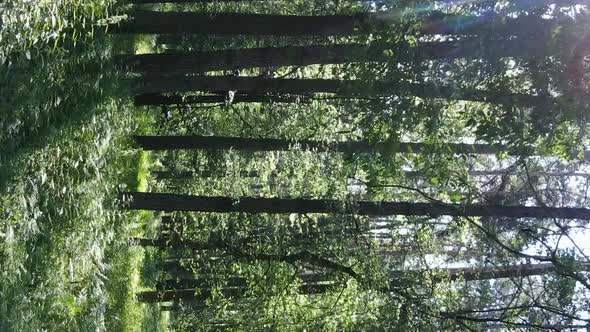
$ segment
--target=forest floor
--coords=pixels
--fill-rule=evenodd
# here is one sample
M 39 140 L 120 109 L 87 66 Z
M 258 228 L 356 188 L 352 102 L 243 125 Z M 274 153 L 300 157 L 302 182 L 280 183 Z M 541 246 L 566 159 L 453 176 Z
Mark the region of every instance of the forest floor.
M 146 46 L 145 42 L 128 37 L 114 37 L 99 33 L 77 43 L 67 40 L 50 50 L 34 47 L 20 52 L 0 43 L 0 57 L 9 54 L 10 61 L 0 58 L 0 153 L 0 331 L 162 331 L 166 325 L 167 316 L 161 314 L 157 307 L 138 303 L 133 295 L 155 279 L 157 258 L 140 248 L 127 245 L 130 237 L 151 235 L 157 227 L 155 215 L 147 212 L 126 212 L 119 209 L 118 192 L 126 190 L 146 190 L 150 166 L 149 155 L 132 148 L 128 137 L 133 133 L 149 133 L 155 125 L 155 116 L 136 108 L 126 96 L 125 82 L 112 66 L 111 54 L 132 52 Z M 34 6 L 14 9 L 31 16 L 31 23 L 48 12 Z M 8 22 L 2 32 L 6 40 L 15 35 Z M 47 2 L 56 8 L 74 6 L 67 1 Z M 46 35 L 42 28 L 32 39 Z M 90 2 L 74 3 L 85 7 Z

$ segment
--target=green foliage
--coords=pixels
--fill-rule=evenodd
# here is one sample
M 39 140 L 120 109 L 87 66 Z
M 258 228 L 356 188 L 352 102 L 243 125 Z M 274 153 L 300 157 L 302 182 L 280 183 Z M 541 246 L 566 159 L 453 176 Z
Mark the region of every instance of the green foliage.
M 135 289 L 128 290 L 128 283 L 141 263 L 136 252 L 127 249 L 126 239 L 138 224 L 146 222 L 145 215 L 119 212 L 116 193 L 124 189 L 146 188 L 146 157 L 130 149 L 127 136 L 141 126 L 150 126 L 149 117 L 138 113 L 125 101 L 121 101 L 119 91 L 127 89 L 110 63 L 112 51 L 133 48 L 132 41 L 116 40 L 104 35 L 106 19 L 114 12 L 110 1 L 6 1 L 1 6 L 3 28 L 0 35 L 0 132 L 0 264 L 2 271 L 0 278 L 0 331 L 70 330 L 105 330 L 115 326 L 140 326 L 145 313 L 140 310 L 134 298 Z
M 0 39 L 0 233 L 0 330 L 107 330 L 111 331 L 212 330 L 342 331 L 367 330 L 481 330 L 496 324 L 542 328 L 572 323 L 578 312 L 588 312 L 584 251 L 562 252 L 556 244 L 578 226 L 555 221 L 489 217 L 476 218 L 355 216 L 358 200 L 434 203 L 433 209 L 444 204 L 535 205 L 587 205 L 587 200 L 566 191 L 573 186 L 529 171 L 553 168 L 555 160 L 529 157 L 534 154 L 579 159 L 585 126 L 584 101 L 571 95 L 571 83 L 560 72 L 569 59 L 559 51 L 578 31 L 565 14 L 558 13 L 542 48 L 552 56 L 497 56 L 499 42 L 511 39 L 504 23 L 524 11 L 514 3 L 494 7 L 488 2 L 444 5 L 447 13 L 480 19 L 497 10 L 486 29 L 476 30 L 476 47 L 461 58 L 428 58 L 419 47 L 441 41 L 424 32 L 424 23 L 433 7 L 428 3 L 394 1 L 387 5 L 393 23 L 385 29 L 373 26 L 368 33 L 347 37 L 329 37 L 167 36 L 131 38 L 105 35 L 106 26 L 125 18 L 111 1 L 60 0 L 39 2 L 9 1 L 1 4 L 3 29 Z M 338 95 L 323 93 L 300 96 L 299 102 L 167 106 L 137 109 L 129 104 L 130 85 L 112 65 L 112 54 L 175 50 L 186 51 L 338 43 L 376 44 L 387 61 L 241 70 L 238 75 L 341 80 L 346 88 Z M 160 214 L 122 211 L 116 198 L 119 191 L 158 191 L 210 196 L 331 199 L 341 214 L 312 214 L 172 213 L 172 225 L 159 224 Z M 193 151 L 139 152 L 130 148 L 129 134 L 203 135 L 282 138 L 292 142 L 290 151 Z M 357 2 L 297 0 L 270 7 L 265 1 L 148 5 L 151 9 L 306 15 L 344 14 L 375 10 Z M 135 294 L 191 278 L 206 283 L 194 292 L 194 301 L 175 301 L 170 326 L 157 303 L 138 304 Z M 360 141 L 370 147 L 380 146 L 378 153 L 301 151 L 298 141 L 307 139 L 327 142 Z M 448 143 L 482 142 L 507 147 L 495 155 L 476 157 L 453 151 Z M 530 260 L 554 263 L 554 276 L 498 277 L 508 269 L 526 268 Z M 166 240 L 167 248 L 140 248 L 127 245 L 129 236 Z M 423 150 L 398 153 L 401 142 L 424 142 Z M 154 179 L 151 172 L 164 171 L 190 176 Z M 510 93 L 535 95 L 537 103 L 524 103 Z M 506 167 L 501 174 L 474 175 L 477 169 L 491 170 Z M 374 90 L 385 83 L 390 92 L 376 95 Z M 310 275 L 321 277 L 319 282 L 305 282 Z M 527 15 L 543 17 L 543 11 L 533 10 Z M 463 275 L 449 268 L 464 267 Z M 482 315 L 501 312 L 500 318 Z M 364 84 L 347 84 L 352 79 Z

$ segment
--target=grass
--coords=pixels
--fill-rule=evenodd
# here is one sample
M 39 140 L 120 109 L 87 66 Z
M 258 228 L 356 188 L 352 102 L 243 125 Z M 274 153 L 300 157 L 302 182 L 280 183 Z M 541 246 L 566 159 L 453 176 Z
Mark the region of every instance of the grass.
M 141 269 L 144 263 L 144 252 L 142 248 L 123 245 L 110 253 L 110 268 L 107 277 L 106 289 L 109 297 L 107 313 L 108 317 L 117 317 L 107 322 L 107 331 L 141 331 L 145 313 L 143 307 L 135 299 L 135 293 L 142 288 L 141 281 Z M 135 157 L 137 173 L 134 177 L 129 177 L 129 188 L 139 191 L 146 191 L 148 187 L 149 167 L 149 154 L 143 151 L 138 151 Z M 154 219 L 153 213 L 145 211 L 140 211 L 132 214 L 128 229 L 124 235 L 129 236 L 142 236 L 144 227 Z
M 119 318 L 111 321 L 107 324 L 107 330 L 112 331 L 166 331 L 168 315 L 160 312 L 157 304 L 140 304 L 135 297 L 138 292 L 148 288 L 145 283 L 153 283 L 157 278 L 156 261 L 153 256 L 153 252 L 144 250 L 144 248 L 129 246 L 124 246 L 112 254 L 112 259 L 110 272 L 107 276 L 107 288 L 110 299 L 109 304 L 108 316 Z M 125 235 L 138 237 L 145 236 L 146 230 L 153 233 L 158 226 L 152 212 L 146 211 L 139 211 L 134 213 L 132 223 L 135 227 Z M 149 153 L 140 150 L 137 154 L 138 165 L 136 177 L 133 181 L 135 190 L 142 192 L 147 191 L 149 174 L 150 160 Z
M 51 137 L 45 146 L 20 154 L 19 159 L 11 165 L 20 170 L 10 181 L 0 200 L 0 210 L 2 214 L 1 231 L 3 235 L 1 290 L 3 294 L 0 309 L 4 331 L 21 330 L 103 329 L 105 323 L 106 289 L 106 275 L 109 270 L 108 250 L 122 246 L 121 237 L 128 231 L 131 214 L 120 212 L 116 201 L 117 191 L 126 187 L 125 179 L 137 170 L 132 168 L 132 151 L 125 150 L 126 141 L 124 128 L 112 125 L 118 120 L 122 126 L 133 123 L 132 115 L 126 118 L 118 117 L 117 110 L 124 109 L 124 105 L 112 105 L 79 127 L 66 129 Z
M 156 326 L 162 326 L 157 308 L 147 307 L 135 301 L 134 294 L 143 288 L 141 278 L 144 274 L 145 255 L 142 249 L 127 246 L 129 236 L 143 236 L 144 228 L 153 228 L 154 216 L 149 212 L 124 212 L 118 209 L 116 199 L 118 190 L 148 190 L 149 154 L 129 148 L 128 132 L 141 130 L 141 119 L 149 120 L 148 116 L 123 103 L 117 103 L 100 112 L 81 127 L 64 130 L 52 137 L 44 147 L 22 154 L 16 165 L 20 171 L 10 181 L 10 185 L 0 198 L 0 238 L 1 269 L 0 282 L 0 331 L 80 330 L 139 331 L 144 321 Z M 146 326 L 144 330 L 151 330 L 151 326 Z
M 128 246 L 128 237 L 142 235 L 144 229 L 155 222 L 152 213 L 122 211 L 117 201 L 118 192 L 125 190 L 148 190 L 149 155 L 132 148 L 128 138 L 131 133 L 150 131 L 154 124 L 153 116 L 134 107 L 124 95 L 127 88 L 116 69 L 112 67 L 110 57 L 114 53 L 133 52 L 136 44 L 134 38 L 115 38 L 101 33 L 97 22 L 109 18 L 112 1 L 94 1 L 64 0 L 29 2 L 8 0 L 5 5 L 15 13 L 10 21 L 5 17 L 12 13 L 4 10 L 4 25 L 0 37 L 0 331 L 126 331 L 153 330 L 151 326 L 141 326 L 144 321 L 162 330 L 165 322 L 157 309 L 136 303 L 134 293 L 141 290 L 146 261 L 143 249 Z

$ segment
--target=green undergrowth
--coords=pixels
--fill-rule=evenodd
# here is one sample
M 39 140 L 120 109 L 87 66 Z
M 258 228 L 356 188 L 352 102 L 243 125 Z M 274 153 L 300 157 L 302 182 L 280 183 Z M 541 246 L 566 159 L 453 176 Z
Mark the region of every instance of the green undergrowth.
M 127 103 L 112 101 L 88 121 L 77 127 L 65 129 L 50 138 L 44 147 L 22 154 L 14 165 L 19 169 L 0 198 L 0 266 L 0 331 L 89 331 L 93 330 L 120 331 L 138 331 L 144 321 L 160 324 L 159 313 L 136 302 L 133 294 L 142 289 L 144 254 L 142 249 L 128 246 L 128 238 L 142 235 L 155 218 L 150 212 L 139 211 L 125 212 L 120 209 L 117 200 L 118 192 L 128 190 L 147 191 L 149 154 L 132 149 L 128 137 L 130 133 L 145 130 L 140 127 L 152 125 L 150 117 Z
M 106 326 L 108 331 L 164 331 L 167 324 L 167 315 L 161 314 L 157 304 L 141 304 L 136 299 L 136 294 L 152 286 L 157 277 L 157 263 L 154 259 L 151 251 L 145 251 L 142 247 L 129 246 L 124 243 L 116 250 L 111 250 L 108 255 L 111 259 L 109 272 L 107 276 L 107 292 L 109 296 L 107 316 L 116 318 L 108 321 Z M 156 231 L 158 225 L 152 212 L 146 211 L 137 211 L 128 219 L 128 230 L 122 234 L 121 238 L 149 236 Z M 136 156 L 137 166 L 137 175 L 133 178 L 129 178 L 129 187 L 141 192 L 148 191 L 148 185 L 150 162 L 149 152 L 139 151 Z
M 0 330 L 7 331 L 68 330 L 104 330 L 110 319 L 106 314 L 109 301 L 109 272 L 116 269 L 116 260 L 108 257 L 126 246 L 126 238 L 139 214 L 120 211 L 117 200 L 117 192 L 129 189 L 128 183 L 142 183 L 137 178 L 137 152 L 129 148 L 128 133 L 135 125 L 134 110 L 130 105 L 112 101 L 98 107 L 103 109 L 78 126 L 63 129 L 49 139 L 43 147 L 22 153 L 12 166 L 20 170 L 10 180 L 0 199 L 0 235 L 2 239 L 0 247 L 2 274 L 0 278 Z
M 118 192 L 133 190 L 147 191 L 149 155 L 133 148 L 129 136 L 138 132 L 149 133 L 156 124 L 153 115 L 132 105 L 127 84 L 112 63 L 112 54 L 135 52 L 136 41 L 133 37 L 104 35 L 104 20 L 112 16 L 112 1 L 92 1 L 62 0 L 34 2 L 7 1 L 3 6 L 10 11 L 1 11 L 5 25 L 0 38 L 0 331 L 141 331 L 143 322 L 162 324 L 159 313 L 135 301 L 134 294 L 143 287 L 141 280 L 145 263 L 143 250 L 128 245 L 128 238 L 142 235 L 155 218 L 151 213 L 120 210 Z M 12 12 L 19 14 L 8 21 L 5 16 Z

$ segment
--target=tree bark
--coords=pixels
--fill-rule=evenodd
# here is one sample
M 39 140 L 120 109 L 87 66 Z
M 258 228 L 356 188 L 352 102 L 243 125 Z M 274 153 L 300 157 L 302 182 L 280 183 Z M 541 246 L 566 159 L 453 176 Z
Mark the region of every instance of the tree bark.
M 531 171 L 528 175 L 535 176 L 558 177 L 590 177 L 590 173 L 564 171 L 560 172 L 542 171 Z M 522 175 L 522 173 L 516 170 L 504 169 L 500 169 L 496 170 L 476 170 L 468 171 L 468 174 L 472 176 L 485 176 Z M 402 173 L 408 177 L 414 178 L 418 178 L 425 177 L 424 173 L 415 171 L 405 171 Z
M 184 39 L 183 40 L 183 35 L 172 35 L 168 34 L 166 35 L 158 35 L 155 40 L 155 43 L 159 45 L 177 45 L 182 43 Z
M 146 54 L 126 56 L 116 60 L 121 64 L 125 65 L 139 72 L 173 75 L 191 73 L 202 73 L 221 70 L 235 70 L 251 68 L 286 66 L 302 66 L 316 64 L 335 64 L 352 62 L 375 61 L 383 62 L 391 58 L 383 54 L 384 49 L 372 48 L 358 44 L 345 45 L 310 46 L 300 47 L 294 46 L 241 49 L 205 52 L 166 54 Z
M 176 300 L 191 301 L 195 301 L 199 302 L 204 301 L 211 296 L 211 290 L 208 288 L 192 288 L 190 289 L 177 289 L 167 290 L 145 291 L 137 294 L 137 298 L 139 302 L 148 303 L 166 302 Z M 299 287 L 298 291 L 300 294 L 311 295 L 324 293 L 335 285 L 331 284 L 304 284 Z M 242 296 L 247 292 L 247 287 L 226 287 L 221 289 L 222 294 L 226 297 L 233 298 Z
M 216 150 L 238 150 L 255 152 L 260 151 L 285 151 L 298 149 L 322 152 L 330 151 L 350 154 L 361 153 L 426 153 L 433 146 L 423 143 L 402 142 L 398 143 L 371 143 L 367 141 L 326 142 L 310 140 L 293 141 L 285 139 L 224 137 L 214 136 L 132 136 L 137 146 L 145 150 L 166 150 L 189 149 Z M 444 147 L 455 154 L 494 154 L 504 151 L 510 152 L 508 146 L 500 145 L 448 143 Z
M 152 171 L 149 173 L 155 177 L 153 178 L 160 179 L 171 179 L 184 180 L 191 179 L 195 178 L 194 173 L 195 172 L 187 171 L 178 172 L 170 171 Z
M 192 278 L 190 279 L 169 279 L 161 281 L 156 284 L 156 290 L 162 290 L 181 289 L 200 288 L 207 287 L 211 281 L 205 278 Z M 311 285 L 321 283 L 332 282 L 333 278 L 326 274 L 316 273 L 306 273 L 302 274 L 298 274 L 297 276 L 303 284 Z M 233 276 L 227 279 L 224 283 L 224 287 L 242 287 L 244 288 L 248 286 L 246 277 Z
M 199 178 L 222 177 L 227 175 L 225 174 L 217 174 L 213 172 L 209 171 L 202 171 L 198 172 L 186 171 L 179 172 L 169 171 L 152 171 L 151 174 L 157 179 L 186 179 Z M 254 178 L 259 176 L 258 171 L 240 171 L 239 176 L 242 177 L 247 177 Z
M 157 179 L 172 179 L 185 180 L 199 178 L 207 178 L 211 177 L 224 176 L 223 174 L 219 175 L 216 175 L 211 172 L 202 172 L 184 171 L 180 172 L 168 171 L 151 171 L 150 173 Z M 567 172 L 569 171 L 559 172 L 533 171 L 529 175 L 552 177 L 590 177 L 590 173 L 578 172 Z M 472 176 L 491 176 L 514 175 L 518 175 L 522 174 L 513 170 L 482 170 L 480 171 L 468 171 L 468 174 Z M 424 173 L 413 171 L 404 171 L 403 174 L 408 177 L 415 178 L 425 177 Z M 255 170 L 250 172 L 241 172 L 240 177 L 258 177 L 258 174 Z
M 175 259 L 168 259 L 163 262 L 161 266 L 162 270 L 169 274 L 172 278 L 193 278 L 195 273 L 191 268 L 181 264 L 179 260 Z
M 328 93 L 356 96 L 381 96 L 392 95 L 413 96 L 425 99 L 432 99 L 439 98 L 453 100 L 461 100 L 530 107 L 542 105 L 550 105 L 554 103 L 553 99 L 548 97 L 519 93 L 507 93 L 477 89 L 465 89 L 430 83 L 416 83 L 393 81 L 378 81 L 372 82 L 361 80 L 309 79 L 292 79 L 228 76 L 155 76 L 142 76 L 136 87 L 134 92 L 138 94 L 154 94 L 199 91 L 236 91 L 249 94 L 299 94 Z
M 146 247 L 152 246 L 162 248 L 189 248 L 193 250 L 201 251 L 206 250 L 218 249 L 218 247 L 214 244 L 199 242 L 188 240 L 175 239 L 170 241 L 162 238 L 158 239 L 137 238 L 133 238 L 130 243 Z
M 168 12 L 135 10 L 131 20 L 112 27 L 110 31 L 118 33 L 179 34 L 249 35 L 268 36 L 341 36 L 362 34 L 385 28 L 389 25 L 404 20 L 404 15 L 393 11 L 373 13 L 358 12 L 351 15 L 337 15 L 317 16 L 250 14 L 216 13 L 207 14 L 187 12 Z M 456 15 L 434 11 L 417 17 L 418 24 L 416 28 L 418 34 L 425 35 L 477 35 L 482 33 L 493 34 L 498 37 L 518 36 L 528 38 L 547 35 L 558 22 L 551 19 L 543 19 L 535 15 L 523 15 L 513 18 L 507 18 L 496 15 Z
M 545 275 L 556 271 L 556 267 L 551 263 L 543 263 L 539 264 L 530 264 L 507 266 L 481 267 L 463 268 L 451 268 L 447 270 L 450 279 L 453 280 L 462 279 L 466 281 L 479 280 L 484 280 L 504 278 L 520 278 L 538 275 Z
M 136 95 L 134 98 L 134 103 L 136 106 L 159 105 L 180 105 L 203 104 L 224 104 L 228 102 L 227 93 L 223 94 L 221 93 L 214 95 L 185 96 L 179 95 L 166 95 L 154 93 Z M 302 96 L 276 95 L 266 94 L 250 94 L 236 93 L 230 104 L 245 103 L 309 103 L 309 98 Z
M 528 174 L 534 176 L 559 177 L 590 177 L 590 173 L 578 172 L 571 172 L 567 171 L 559 172 L 534 171 L 533 171 Z M 516 171 L 506 170 L 488 170 L 484 171 L 469 171 L 469 174 L 475 176 L 495 176 L 510 175 L 514 175 L 523 174 Z
M 572 6 L 577 4 L 581 4 L 581 0 L 521 0 L 516 2 L 517 7 L 525 9 L 531 7 L 546 6 L 551 4 L 555 4 L 562 7 L 567 6 Z M 243 2 L 264 1 L 262 0 L 133 0 L 130 2 L 139 4 L 144 3 L 198 3 L 221 2 Z
M 397 143 L 371 143 L 367 141 L 326 142 L 309 140 L 292 141 L 284 139 L 262 138 L 250 138 L 207 136 L 198 136 L 132 136 L 137 146 L 145 150 L 155 150 L 199 149 L 206 150 L 227 150 L 231 149 L 254 152 L 261 151 L 284 151 L 300 149 L 322 152 L 331 151 L 349 154 L 366 153 L 394 154 L 399 153 L 427 153 L 433 147 L 424 143 L 403 142 Z M 528 155 L 538 155 L 532 147 L 526 151 L 511 151 L 509 146 L 503 145 L 453 143 L 447 143 L 443 146 L 449 151 L 456 154 L 483 154 L 491 155 L 500 152 L 521 156 Z M 583 151 L 584 160 L 590 160 L 590 151 Z
M 131 0 L 131 3 L 139 4 L 158 3 L 205 3 L 226 2 L 246 2 L 263 1 L 261 0 Z
M 187 12 L 164 12 L 136 10 L 133 14 L 132 20 L 113 27 L 112 31 L 119 33 L 175 34 L 205 34 L 228 35 L 246 35 L 305 36 L 327 36 L 354 35 L 369 31 L 373 26 L 383 26 L 383 19 L 368 13 L 357 13 L 350 15 L 309 16 L 289 15 L 239 14 L 225 13 L 218 13 L 206 14 Z
M 545 48 L 533 42 L 520 40 L 507 40 L 499 41 L 488 47 L 476 38 L 465 41 L 426 42 L 409 49 L 399 49 L 394 45 L 386 45 L 374 46 L 358 44 L 274 47 L 186 53 L 144 54 L 121 56 L 117 62 L 135 71 L 152 74 L 169 75 L 179 75 L 224 70 L 238 70 L 251 68 L 289 66 L 302 66 L 318 64 L 338 64 L 358 62 L 386 62 L 390 61 L 405 62 L 416 58 L 425 60 L 482 57 L 507 57 L 536 56 L 543 55 Z M 386 54 L 389 49 L 394 53 L 391 57 Z
M 466 281 L 485 280 L 507 278 L 522 278 L 532 276 L 544 275 L 552 273 L 556 271 L 556 267 L 550 263 L 543 263 L 541 264 L 529 264 L 508 266 L 492 267 L 475 267 L 459 268 L 439 269 L 434 271 L 448 276 L 451 281 L 463 280 Z M 200 288 L 161 290 L 140 292 L 137 296 L 139 301 L 151 303 L 158 302 L 163 302 L 175 300 L 196 301 L 203 301 L 210 296 L 210 289 L 206 287 Z M 225 297 L 235 297 L 243 295 L 247 289 L 245 279 L 236 279 L 236 287 L 226 287 L 221 290 Z M 333 286 L 332 284 L 322 284 L 306 283 L 301 286 L 299 290 L 301 294 L 314 294 L 323 293 Z M 390 275 L 390 283 L 391 287 L 396 288 L 400 284 L 400 280 L 410 278 L 421 271 L 409 271 L 393 271 Z M 201 283 L 198 279 L 194 279 L 189 281 L 201 285 Z
M 177 300 L 190 301 L 204 301 L 211 296 L 211 289 L 205 288 L 199 289 L 185 289 L 173 290 L 149 291 L 139 292 L 137 295 L 137 301 L 144 303 L 150 303 L 165 302 Z M 221 291 L 225 297 L 241 297 L 246 290 L 245 288 L 225 288 Z
M 377 216 L 400 215 L 415 215 L 436 217 L 445 215 L 450 216 L 536 218 L 585 219 L 590 219 L 590 209 L 579 208 L 549 207 L 509 206 L 496 205 L 425 203 L 401 202 L 381 202 L 361 201 L 345 204 L 341 201 L 333 200 L 289 199 L 242 197 L 238 199 L 228 197 L 210 196 L 197 196 L 181 194 L 128 192 L 121 194 L 121 199 L 126 202 L 123 208 L 135 210 L 174 211 L 190 211 L 228 213 L 232 212 L 249 213 L 271 213 L 278 214 L 297 213 L 301 214 L 312 213 L 340 213 Z
M 462 280 L 467 281 L 486 280 L 508 278 L 514 278 L 518 279 L 533 276 L 548 275 L 558 270 L 552 263 L 541 263 L 539 264 L 527 264 L 485 267 L 468 267 L 441 269 L 434 269 L 433 272 L 438 273 L 435 277 L 435 279 L 448 277 L 452 281 Z M 392 271 L 390 274 L 390 286 L 394 288 L 400 284 L 400 280 L 409 279 L 416 279 L 418 274 L 423 273 L 428 271 L 404 270 L 406 271 Z M 586 269 L 587 267 L 582 268 Z
M 161 307 L 160 305 L 160 310 L 165 311 L 175 311 L 180 310 L 181 307 L 177 305 L 162 305 Z
M 420 17 L 418 30 L 421 35 L 460 35 L 464 36 L 485 35 L 494 38 L 506 38 L 513 37 L 537 39 L 541 37 L 547 37 L 552 29 L 561 22 L 555 19 L 545 19 L 537 15 L 531 14 L 522 14 L 515 17 L 508 17 L 489 12 L 478 15 L 457 15 L 434 11 Z

